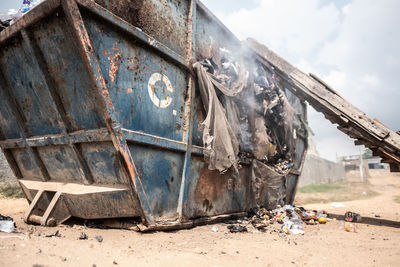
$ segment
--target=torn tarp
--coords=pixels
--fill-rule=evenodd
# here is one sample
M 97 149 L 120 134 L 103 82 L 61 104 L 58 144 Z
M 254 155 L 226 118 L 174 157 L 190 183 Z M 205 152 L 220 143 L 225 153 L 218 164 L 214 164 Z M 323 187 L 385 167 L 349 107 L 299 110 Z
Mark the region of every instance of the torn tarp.
M 255 204 L 260 207 L 263 207 L 267 209 L 275 209 L 278 205 L 283 206 L 286 195 L 286 180 L 284 175 L 277 173 L 274 169 L 262 162 L 257 160 L 253 160 L 252 165 L 252 173 L 251 178 L 253 195 L 254 195 Z
M 200 63 L 196 63 L 193 66 L 197 75 L 200 93 L 204 107 L 207 112 L 207 116 L 202 125 L 204 127 L 203 132 L 203 140 L 205 148 L 205 157 L 211 170 L 216 169 L 222 172 L 233 166 L 235 170 L 238 170 L 238 161 L 237 156 L 239 152 L 239 143 L 234 131 L 228 121 L 225 110 L 218 98 L 215 90 L 212 77 Z M 228 89 L 224 91 L 228 93 Z

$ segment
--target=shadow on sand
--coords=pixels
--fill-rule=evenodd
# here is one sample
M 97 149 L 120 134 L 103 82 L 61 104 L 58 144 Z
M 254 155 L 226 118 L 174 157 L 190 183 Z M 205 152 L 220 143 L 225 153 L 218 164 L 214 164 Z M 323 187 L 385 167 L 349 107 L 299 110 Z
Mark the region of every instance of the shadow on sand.
M 400 228 L 400 222 L 396 221 L 388 220 L 379 218 L 371 217 L 362 217 L 362 218 L 361 222 L 357 222 L 355 223 L 373 225 L 380 226 L 384 226 L 396 228 Z M 335 218 L 338 220 L 344 220 L 344 215 L 332 214 L 328 214 L 329 218 Z

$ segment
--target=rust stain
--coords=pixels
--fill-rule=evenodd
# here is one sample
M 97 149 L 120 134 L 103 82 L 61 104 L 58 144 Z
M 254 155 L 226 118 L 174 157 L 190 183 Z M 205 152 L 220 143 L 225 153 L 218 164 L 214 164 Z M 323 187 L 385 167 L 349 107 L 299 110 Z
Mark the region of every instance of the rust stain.
M 215 201 L 222 198 L 224 194 L 228 189 L 228 182 L 229 178 L 226 174 L 222 175 L 216 170 L 209 170 L 205 165 L 201 171 L 199 180 L 195 192 L 195 196 L 196 202 L 201 203 L 208 203 L 208 208 Z
M 103 52 L 103 54 L 107 56 L 112 54 L 108 52 L 104 49 Z
M 117 73 L 119 69 L 120 63 L 122 59 L 122 57 L 121 53 L 117 52 L 118 53 L 115 53 L 113 57 L 108 57 L 108 58 L 110 61 L 109 76 L 111 83 L 112 84 L 113 84 Z
M 95 76 L 95 80 L 97 81 L 98 79 L 101 85 L 102 83 L 102 94 L 109 107 L 112 107 L 113 105 L 109 92 L 106 87 L 105 84 L 105 82 L 102 76 L 99 77 Z

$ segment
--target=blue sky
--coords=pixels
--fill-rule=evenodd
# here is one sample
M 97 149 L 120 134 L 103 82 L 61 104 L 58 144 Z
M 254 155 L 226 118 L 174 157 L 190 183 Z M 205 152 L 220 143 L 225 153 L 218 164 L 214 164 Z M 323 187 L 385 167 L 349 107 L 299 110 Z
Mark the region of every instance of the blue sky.
M 398 28 L 400 24 L 398 13 L 400 9 L 400 1 L 394 0 L 253 0 L 244 1 L 232 0 L 203 0 L 202 2 L 235 34 L 241 39 L 253 36 L 305 72 L 312 72 L 322 78 L 343 96 L 357 107 L 366 112 L 369 117 L 376 118 L 394 130 L 400 130 L 400 109 L 399 105 L 400 93 L 398 78 L 400 71 L 400 36 Z M 341 133 L 320 114 L 310 109 L 308 122 L 315 133 L 314 140 L 321 155 L 333 161 L 337 155 L 357 154 L 360 150 L 353 145 L 353 140 Z M 22 0 L 1 0 L 0 13 L 5 13 L 11 8 L 19 9 Z

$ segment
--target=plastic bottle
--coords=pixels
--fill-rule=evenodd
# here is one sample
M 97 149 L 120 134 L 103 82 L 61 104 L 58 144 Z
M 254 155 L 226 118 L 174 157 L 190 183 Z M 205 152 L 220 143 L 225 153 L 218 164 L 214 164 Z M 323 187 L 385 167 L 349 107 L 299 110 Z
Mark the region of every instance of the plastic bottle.
M 15 230 L 15 226 L 14 221 L 10 220 L 1 220 L 0 223 L 0 232 L 4 232 L 9 233 L 13 232 Z
M 32 5 L 31 0 L 23 0 L 23 3 L 21 7 L 21 11 L 23 14 L 29 11 L 30 10 L 32 6 L 31 7 L 31 3 Z

